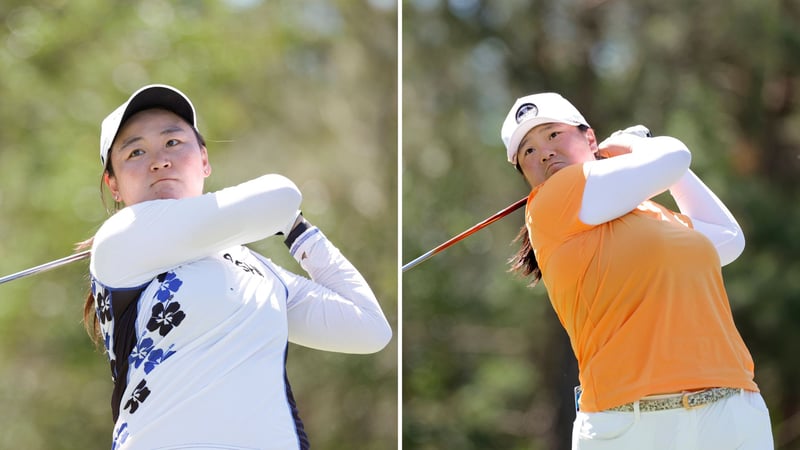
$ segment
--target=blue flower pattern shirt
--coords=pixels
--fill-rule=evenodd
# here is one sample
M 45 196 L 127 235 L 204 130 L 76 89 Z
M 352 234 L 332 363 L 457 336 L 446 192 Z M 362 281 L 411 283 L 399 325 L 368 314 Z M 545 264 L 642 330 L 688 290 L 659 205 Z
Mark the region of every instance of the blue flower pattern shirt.
M 149 201 L 128 207 L 109 218 L 96 235 L 90 266 L 97 313 L 114 378 L 120 376 L 117 358 L 128 358 L 113 436 L 112 449 L 224 448 L 229 449 L 303 449 L 308 446 L 286 376 L 285 363 L 288 342 L 324 350 L 351 353 L 370 353 L 382 349 L 391 337 L 391 329 L 367 282 L 317 227 L 310 227 L 295 240 L 289 251 L 311 278 L 294 274 L 242 245 L 273 235 L 292 218 L 299 204 L 299 193 L 290 181 L 277 175 L 269 175 L 198 198 Z M 131 290 L 142 293 L 133 302 L 129 355 L 114 354 L 123 311 L 114 311 L 115 300 Z

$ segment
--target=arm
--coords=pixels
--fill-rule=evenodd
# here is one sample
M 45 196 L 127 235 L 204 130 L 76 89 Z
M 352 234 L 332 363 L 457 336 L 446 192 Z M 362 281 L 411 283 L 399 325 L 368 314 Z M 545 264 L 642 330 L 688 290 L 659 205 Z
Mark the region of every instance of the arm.
M 123 209 L 107 220 L 94 237 L 90 270 L 99 281 L 107 286 L 119 288 L 139 286 L 161 273 L 183 263 L 198 259 L 231 246 L 253 242 L 275 234 L 294 218 L 301 200 L 300 192 L 292 182 L 283 176 L 271 174 L 217 192 L 195 197 L 176 200 L 157 200 L 140 203 Z
M 665 136 L 650 138 L 645 138 L 627 134 L 612 137 L 600 144 L 600 153 L 607 146 L 626 149 L 629 153 L 622 154 L 601 160 L 587 162 L 584 166 L 586 181 L 579 219 L 585 223 L 595 225 L 612 220 L 630 212 L 642 202 L 666 190 L 683 176 L 688 169 L 691 159 L 691 154 L 685 145 L 677 139 Z
M 322 350 L 362 354 L 377 352 L 386 346 L 391 339 L 392 331 L 374 294 L 365 280 L 357 270 L 324 235 L 318 228 L 311 227 L 298 237 L 290 249 L 291 254 L 310 275 L 312 280 L 281 270 L 290 291 L 287 302 L 289 333 L 289 340 L 297 344 Z
M 743 251 L 745 244 L 743 233 L 739 225 L 731 213 L 713 192 L 690 170 L 670 188 L 670 192 L 682 213 L 690 217 L 695 230 L 700 232 L 710 239 L 716 248 L 723 266 L 735 260 Z

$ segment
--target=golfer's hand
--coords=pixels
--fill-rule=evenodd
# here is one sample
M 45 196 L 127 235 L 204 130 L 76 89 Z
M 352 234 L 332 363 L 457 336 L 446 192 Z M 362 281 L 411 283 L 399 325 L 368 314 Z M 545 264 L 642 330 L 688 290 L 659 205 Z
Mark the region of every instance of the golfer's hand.
M 605 158 L 615 157 L 624 154 L 631 153 L 633 145 L 643 139 L 651 136 L 649 129 L 642 125 L 636 125 L 623 130 L 619 130 L 613 133 L 598 145 L 598 156 Z
M 303 218 L 299 209 L 292 215 L 291 218 L 276 235 L 282 235 L 288 237 L 293 228 L 299 223 L 302 222 Z

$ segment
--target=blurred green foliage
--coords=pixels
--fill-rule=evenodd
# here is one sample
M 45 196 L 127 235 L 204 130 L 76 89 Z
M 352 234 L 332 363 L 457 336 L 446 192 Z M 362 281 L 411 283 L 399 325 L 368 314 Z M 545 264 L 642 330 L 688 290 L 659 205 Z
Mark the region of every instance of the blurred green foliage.
M 140 86 L 151 83 L 170 83 L 190 95 L 199 113 L 199 128 L 206 138 L 214 171 L 206 186 L 211 191 L 275 171 L 294 180 L 304 194 L 303 210 L 361 270 L 374 289 L 392 325 L 397 323 L 397 161 L 397 8 L 393 0 L 276 2 L 259 0 L 190 1 L 8 0 L 0 4 L 0 274 L 4 275 L 70 254 L 74 243 L 90 237 L 107 215 L 100 201 L 99 122 Z M 0 286 L 0 449 L 108 449 L 112 430 L 110 410 L 111 381 L 106 356 L 91 344 L 81 325 L 82 305 L 88 289 L 86 261 Z M 288 370 L 298 404 L 314 449 L 394 449 L 397 441 L 397 340 L 383 351 L 369 356 L 339 355 L 290 346 Z M 276 238 L 252 246 L 295 272 L 303 273 Z
M 756 378 L 770 409 L 777 449 L 800 449 L 800 367 L 796 351 L 800 338 L 800 131 L 800 4 L 792 0 L 712 2 L 640 0 L 512 0 L 492 2 L 479 0 L 408 0 L 403 7 L 403 73 L 402 262 L 409 261 L 526 195 L 529 189 L 507 160 L 498 130 L 515 98 L 535 92 L 557 91 L 572 101 L 602 137 L 629 125 L 644 123 L 656 134 L 677 136 L 693 151 L 692 169 L 727 203 L 745 231 L 747 246 L 741 257 L 723 270 L 735 320 L 756 361 Z M 518 248 L 510 243 L 523 223 L 520 210 L 403 274 L 403 445 L 409 449 L 568 449 L 574 410 L 572 388 L 577 382 L 577 369 L 565 334 L 552 311 L 544 287 L 526 288 L 527 282 L 506 272 L 506 261 Z

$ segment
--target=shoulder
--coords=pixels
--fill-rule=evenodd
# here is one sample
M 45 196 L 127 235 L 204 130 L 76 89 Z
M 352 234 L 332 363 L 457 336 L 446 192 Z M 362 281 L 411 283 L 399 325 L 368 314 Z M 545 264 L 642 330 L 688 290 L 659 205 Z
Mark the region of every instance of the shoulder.
M 570 204 L 575 204 L 578 208 L 583 195 L 586 179 L 584 164 L 574 164 L 559 171 L 543 183 L 535 187 L 532 191 L 528 201 L 528 207 L 533 210 L 542 208 L 548 210 L 555 208 L 560 209 L 569 208 Z

